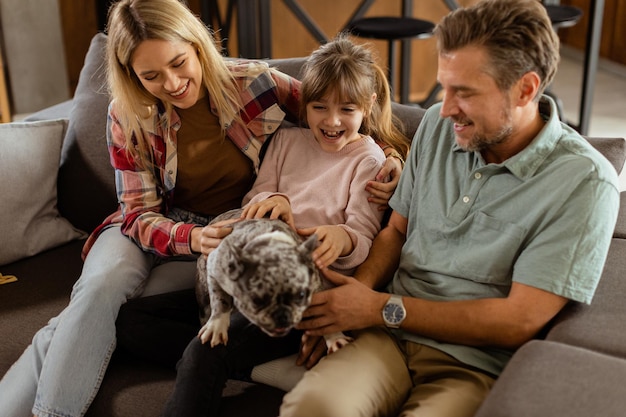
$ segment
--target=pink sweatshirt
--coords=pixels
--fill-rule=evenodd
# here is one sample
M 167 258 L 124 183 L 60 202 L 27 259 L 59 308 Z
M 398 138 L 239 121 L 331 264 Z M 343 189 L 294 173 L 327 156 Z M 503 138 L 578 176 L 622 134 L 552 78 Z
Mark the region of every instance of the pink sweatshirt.
M 277 194 L 284 195 L 289 199 L 297 228 L 305 228 L 326 225 L 340 225 L 349 233 L 354 245 L 352 253 L 335 261 L 331 267 L 343 273 L 349 274 L 366 259 L 374 237 L 379 232 L 383 212 L 378 210 L 378 205 L 367 202 L 368 194 L 365 190 L 366 182 L 373 180 L 385 161 L 384 151 L 368 136 L 347 145 L 339 152 L 326 152 L 319 145 L 309 129 L 299 128 L 283 128 L 278 130 L 269 145 L 257 178 L 252 188 L 243 199 L 243 205 L 260 201 Z

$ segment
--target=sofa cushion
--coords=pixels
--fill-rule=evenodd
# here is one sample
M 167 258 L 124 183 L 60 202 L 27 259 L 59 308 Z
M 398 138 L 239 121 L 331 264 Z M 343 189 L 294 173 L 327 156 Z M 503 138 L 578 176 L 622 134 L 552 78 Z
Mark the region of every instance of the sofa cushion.
M 23 258 L 31 256 L 81 237 L 83 233 L 73 227 L 65 218 L 61 217 L 57 209 L 57 177 L 62 143 L 68 124 L 66 118 L 48 121 L 0 124 L 0 175 L 2 179 L 0 183 L 0 214 L 4 220 L 0 224 L 0 266 Z
M 585 137 L 598 151 L 604 155 L 615 168 L 618 174 L 620 174 L 623 168 L 626 157 L 626 140 L 623 138 L 613 138 Z
M 294 58 L 272 59 L 267 59 L 268 65 L 269 65 L 288 75 L 297 79 L 301 79 L 303 66 L 306 61 L 307 57 L 296 57 Z
M 113 169 L 109 161 L 109 156 L 106 144 L 106 122 L 109 99 L 106 86 L 104 50 L 106 45 L 106 35 L 100 33 L 93 37 L 82 68 L 73 100 L 68 130 L 63 146 L 61 164 L 59 174 L 59 211 L 75 226 L 88 232 L 92 231 L 106 216 L 115 211 L 117 204 Z
M 36 331 L 43 327 L 50 319 L 58 314 L 67 304 L 71 290 L 82 268 L 80 256 L 83 240 L 77 240 L 31 257 L 2 266 L 2 272 L 14 275 L 18 278 L 17 282 L 0 286 L 0 335 L 3 335 L 3 341 L 0 345 L 0 376 L 4 375 L 11 365 L 15 362 L 30 343 Z
M 626 332 L 624 332 L 624 319 L 626 315 L 626 303 L 624 303 L 624 294 L 626 294 L 626 280 L 623 275 L 626 268 L 626 240 L 613 238 L 611 244 L 607 260 L 594 297 L 590 305 L 572 302 L 555 318 L 554 322 L 545 339 L 577 346 L 620 357 L 626 358 Z
M 483 404 L 474 417 L 527 417 L 550 416 L 585 417 L 593 416 L 612 417 L 622 417 L 626 408 L 626 397 L 621 389 L 626 373 L 626 361 L 583 349 L 553 342 L 539 341 L 532 341 L 519 349 L 506 367 Z

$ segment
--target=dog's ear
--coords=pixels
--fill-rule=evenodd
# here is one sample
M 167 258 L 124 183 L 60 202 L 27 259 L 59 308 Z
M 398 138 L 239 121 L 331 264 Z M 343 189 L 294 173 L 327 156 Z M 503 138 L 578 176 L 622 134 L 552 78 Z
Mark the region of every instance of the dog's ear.
M 243 251 L 240 256 L 239 263 L 240 271 L 239 276 L 234 279 L 238 279 L 246 283 L 249 279 L 255 275 L 259 265 L 259 260 L 254 257 L 248 257 Z
M 226 250 L 222 252 L 222 255 L 226 261 L 227 273 L 228 277 L 232 280 L 236 280 L 242 275 L 244 267 L 240 260 L 242 256 L 242 250 L 231 242 L 227 240 L 223 240 L 220 245 L 224 245 Z
M 319 241 L 318 243 L 318 238 L 316 234 L 312 234 L 314 235 L 309 236 L 306 240 L 299 245 L 298 250 L 301 254 L 310 257 L 310 254 L 317 248 Z

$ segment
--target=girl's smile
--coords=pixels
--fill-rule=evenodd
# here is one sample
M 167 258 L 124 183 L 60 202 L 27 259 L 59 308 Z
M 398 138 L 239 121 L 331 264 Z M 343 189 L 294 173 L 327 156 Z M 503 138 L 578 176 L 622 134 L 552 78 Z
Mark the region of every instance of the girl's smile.
M 340 100 L 335 94 L 327 94 L 317 101 L 309 102 L 306 107 L 307 122 L 320 146 L 326 151 L 332 152 L 336 152 L 340 150 L 348 144 L 357 140 L 361 137 L 359 130 L 363 121 L 364 111 L 354 104 Z

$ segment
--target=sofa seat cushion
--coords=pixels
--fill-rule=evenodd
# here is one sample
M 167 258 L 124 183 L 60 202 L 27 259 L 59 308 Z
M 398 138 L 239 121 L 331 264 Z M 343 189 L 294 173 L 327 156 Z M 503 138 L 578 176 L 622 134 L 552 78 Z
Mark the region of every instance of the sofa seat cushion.
M 4 340 L 0 345 L 0 376 L 6 372 L 12 363 L 16 361 L 23 351 L 30 343 L 33 335 L 53 317 L 57 315 L 67 304 L 72 287 L 82 268 L 82 262 L 80 255 L 84 240 L 78 240 L 41 253 L 35 256 L 2 266 L 2 273 L 14 275 L 19 279 L 15 282 L 0 286 L 0 332 Z
M 532 341 L 519 349 L 504 370 L 475 417 L 527 417 L 550 416 L 585 417 L 595 416 L 610 417 L 622 417 L 626 408 L 626 398 L 621 387 L 626 376 L 626 361 L 584 349 L 554 342 L 540 341 Z
M 585 348 L 604 353 L 626 358 L 626 333 L 624 329 L 624 319 L 626 315 L 626 304 L 623 299 L 626 292 L 626 280 L 623 275 L 626 270 L 626 240 L 613 238 L 612 240 L 604 270 L 593 299 L 590 305 L 571 303 L 558 315 L 547 335 L 546 339 Z

